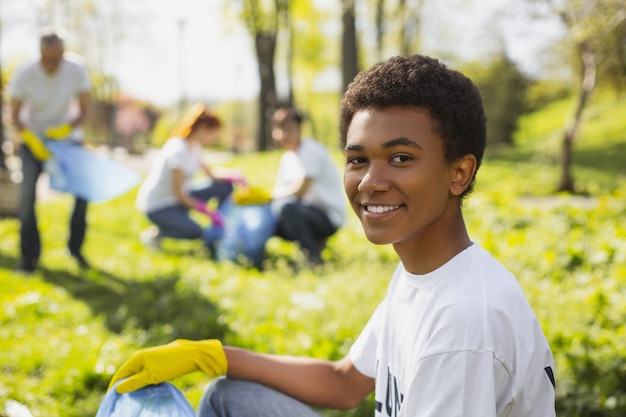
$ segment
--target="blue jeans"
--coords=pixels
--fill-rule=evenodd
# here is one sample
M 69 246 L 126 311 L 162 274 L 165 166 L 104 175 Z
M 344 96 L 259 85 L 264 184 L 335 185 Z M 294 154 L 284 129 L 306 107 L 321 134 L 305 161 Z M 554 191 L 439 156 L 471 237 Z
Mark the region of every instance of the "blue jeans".
M 198 410 L 198 417 L 320 417 L 320 415 L 307 405 L 287 395 L 266 386 L 253 382 L 227 378 L 219 378 L 213 382 L 205 392 L 200 402 Z
M 336 232 L 337 228 L 333 225 L 329 218 L 323 210 L 314 206 L 304 204 L 300 202 L 286 203 L 281 209 L 275 235 L 290 241 L 298 242 L 303 250 L 307 253 L 308 258 L 311 263 L 318 264 L 322 262 L 321 253 L 325 240 Z
M 43 163 L 35 158 L 28 147 L 22 144 L 19 150 L 19 154 L 21 159 L 23 176 L 20 195 L 19 217 L 21 225 L 20 232 L 20 246 L 23 265 L 36 265 L 41 253 L 41 243 L 35 208 L 37 181 L 43 170 Z M 76 197 L 70 223 L 70 233 L 68 247 L 72 254 L 79 254 L 85 237 L 87 227 L 86 218 L 88 204 L 86 200 Z
M 147 217 L 158 227 L 160 236 L 177 239 L 197 239 L 202 237 L 203 233 L 203 228 L 189 216 L 189 208 L 180 204 L 146 213 Z M 189 193 L 196 199 L 206 201 L 217 197 L 220 207 L 233 191 L 233 186 L 231 182 L 225 181 L 216 181 L 207 186 L 193 190 Z

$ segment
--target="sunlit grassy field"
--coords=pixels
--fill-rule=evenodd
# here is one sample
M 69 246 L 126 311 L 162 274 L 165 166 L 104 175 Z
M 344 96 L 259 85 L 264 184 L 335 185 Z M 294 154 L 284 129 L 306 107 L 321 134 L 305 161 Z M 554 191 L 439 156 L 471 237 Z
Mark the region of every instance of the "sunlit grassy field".
M 269 352 L 335 358 L 343 356 L 382 297 L 397 259 L 390 247 L 376 247 L 365 240 L 355 216 L 330 242 L 325 252 L 326 264 L 316 271 L 299 268 L 300 255 L 294 245 L 272 238 L 268 243 L 268 260 L 262 272 L 240 265 L 213 262 L 200 242 L 165 241 L 162 252 L 152 251 L 141 245 L 137 236 L 149 223 L 134 207 L 135 189 L 118 199 L 89 207 L 89 230 L 84 250 L 94 269 L 82 272 L 65 253 L 71 198 L 59 194 L 43 201 L 37 206 L 44 249 L 40 270 L 29 277 L 12 272 L 18 263 L 18 220 L 0 218 L 0 417 L 9 398 L 26 405 L 35 416 L 94 416 L 114 370 L 136 349 L 181 338 L 220 338 L 226 343 Z M 557 364 L 558 409 L 567 416 L 616 416 L 626 414 L 626 118 L 626 101 L 610 98 L 591 108 L 574 157 L 574 176 L 583 195 L 554 195 L 558 177 L 559 130 L 571 109 L 571 102 L 559 102 L 523 120 L 513 149 L 489 152 L 479 173 L 476 191 L 465 204 L 466 219 L 473 239 L 494 254 L 519 278 L 552 346 Z M 277 153 L 235 155 L 223 164 L 241 169 L 252 184 L 269 187 L 274 177 Z M 198 372 L 173 381 L 195 407 L 209 380 Z M 371 415 L 368 403 L 359 409 L 342 415 Z

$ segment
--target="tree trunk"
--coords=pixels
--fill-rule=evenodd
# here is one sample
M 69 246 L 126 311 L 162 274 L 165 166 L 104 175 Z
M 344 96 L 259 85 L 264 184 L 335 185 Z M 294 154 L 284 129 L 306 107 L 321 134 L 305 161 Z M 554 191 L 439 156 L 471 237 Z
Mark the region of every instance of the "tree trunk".
M 5 135 L 3 119 L 4 118 L 0 117 L 0 169 L 7 170 L 6 160 L 6 156 L 4 150 L 4 143 Z M 3 107 L 4 97 L 3 93 L 4 93 L 3 89 L 1 65 L 0 68 L 0 116 L 2 115 L 4 110 Z
M 294 38 L 294 31 L 293 26 L 291 23 L 291 13 L 289 7 L 289 2 L 284 12 L 284 25 L 287 29 L 288 33 L 288 41 L 286 62 L 287 82 L 287 92 L 286 105 L 290 107 L 296 107 L 294 92 L 293 82 Z
M 255 36 L 255 43 L 260 82 L 259 105 L 259 122 L 257 134 L 257 150 L 264 151 L 269 149 L 271 142 L 271 125 L 269 121 L 271 114 L 277 105 L 277 96 L 275 80 L 274 59 L 277 38 L 275 34 L 270 33 L 258 32 Z
M 579 128 L 582 122 L 582 113 L 595 87 L 596 77 L 596 63 L 595 56 L 588 44 L 584 43 L 581 48 L 582 71 L 583 71 L 582 83 L 577 106 L 573 119 L 569 127 L 565 131 L 562 144 L 561 163 L 561 176 L 557 191 L 574 192 L 574 182 L 571 170 L 571 163 L 574 144 L 578 134 Z
M 4 149 L 4 139 L 5 133 L 4 128 L 4 124 L 2 120 L 0 120 L 0 170 L 4 170 L 8 169 L 6 162 L 6 157 Z M 0 83 L 0 115 L 3 111 L 2 98 L 2 87 Z
M 421 21 L 421 12 L 424 1 L 420 0 L 407 4 L 407 0 L 399 0 L 397 11 L 397 14 L 399 18 L 399 32 L 400 54 L 403 55 L 409 55 L 414 53 L 418 50 Z
M 355 8 L 353 0 L 343 0 L 342 25 L 343 23 L 342 42 L 342 80 L 343 92 L 345 92 L 349 84 L 358 72 L 358 61 L 357 42 L 355 18 Z
M 383 59 L 383 46 L 385 17 L 384 14 L 385 4 L 385 0 L 376 0 L 375 13 L 376 37 L 376 46 L 377 60 L 380 61 Z

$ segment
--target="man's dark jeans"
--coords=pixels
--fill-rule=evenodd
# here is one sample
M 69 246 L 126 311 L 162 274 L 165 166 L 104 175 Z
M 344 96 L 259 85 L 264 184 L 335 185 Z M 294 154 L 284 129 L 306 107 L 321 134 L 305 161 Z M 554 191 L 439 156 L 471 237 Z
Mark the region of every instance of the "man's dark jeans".
M 22 163 L 22 170 L 23 176 L 20 197 L 19 218 L 21 223 L 20 236 L 20 246 L 23 266 L 36 265 L 41 254 L 41 241 L 37 223 L 37 219 L 35 207 L 37 181 L 43 170 L 43 163 L 35 159 L 29 148 L 22 143 L 19 152 Z M 68 245 L 71 254 L 80 254 L 86 231 L 86 217 L 88 204 L 86 200 L 76 197 L 74 207 L 70 222 L 70 233 Z
M 318 264 L 322 263 L 321 252 L 323 242 L 337 231 L 337 227 L 332 224 L 329 218 L 323 210 L 319 208 L 299 202 L 286 203 L 282 208 L 275 235 L 291 241 L 296 241 L 307 254 L 309 261 L 313 264 Z

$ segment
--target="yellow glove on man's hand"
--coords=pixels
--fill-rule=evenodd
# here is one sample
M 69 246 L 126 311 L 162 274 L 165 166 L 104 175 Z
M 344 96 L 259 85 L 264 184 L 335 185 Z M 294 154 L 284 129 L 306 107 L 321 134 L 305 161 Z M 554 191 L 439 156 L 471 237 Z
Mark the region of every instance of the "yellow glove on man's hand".
M 121 394 L 137 390 L 147 385 L 152 385 L 167 381 L 194 371 L 201 370 L 213 378 L 227 374 L 227 360 L 221 342 L 216 339 L 196 341 L 179 339 L 169 344 L 141 350 L 133 354 L 118 370 L 114 375 L 109 385 L 109 390 L 119 380 L 128 377 L 116 387 L 117 392 Z
M 61 140 L 65 139 L 69 136 L 72 131 L 72 126 L 68 122 L 63 124 L 59 125 L 48 128 L 45 132 L 45 136 L 50 139 Z
M 25 129 L 21 133 L 22 139 L 26 145 L 31 151 L 33 155 L 36 159 L 40 161 L 44 161 L 48 159 L 52 156 L 50 152 L 36 134 L 30 130 Z

